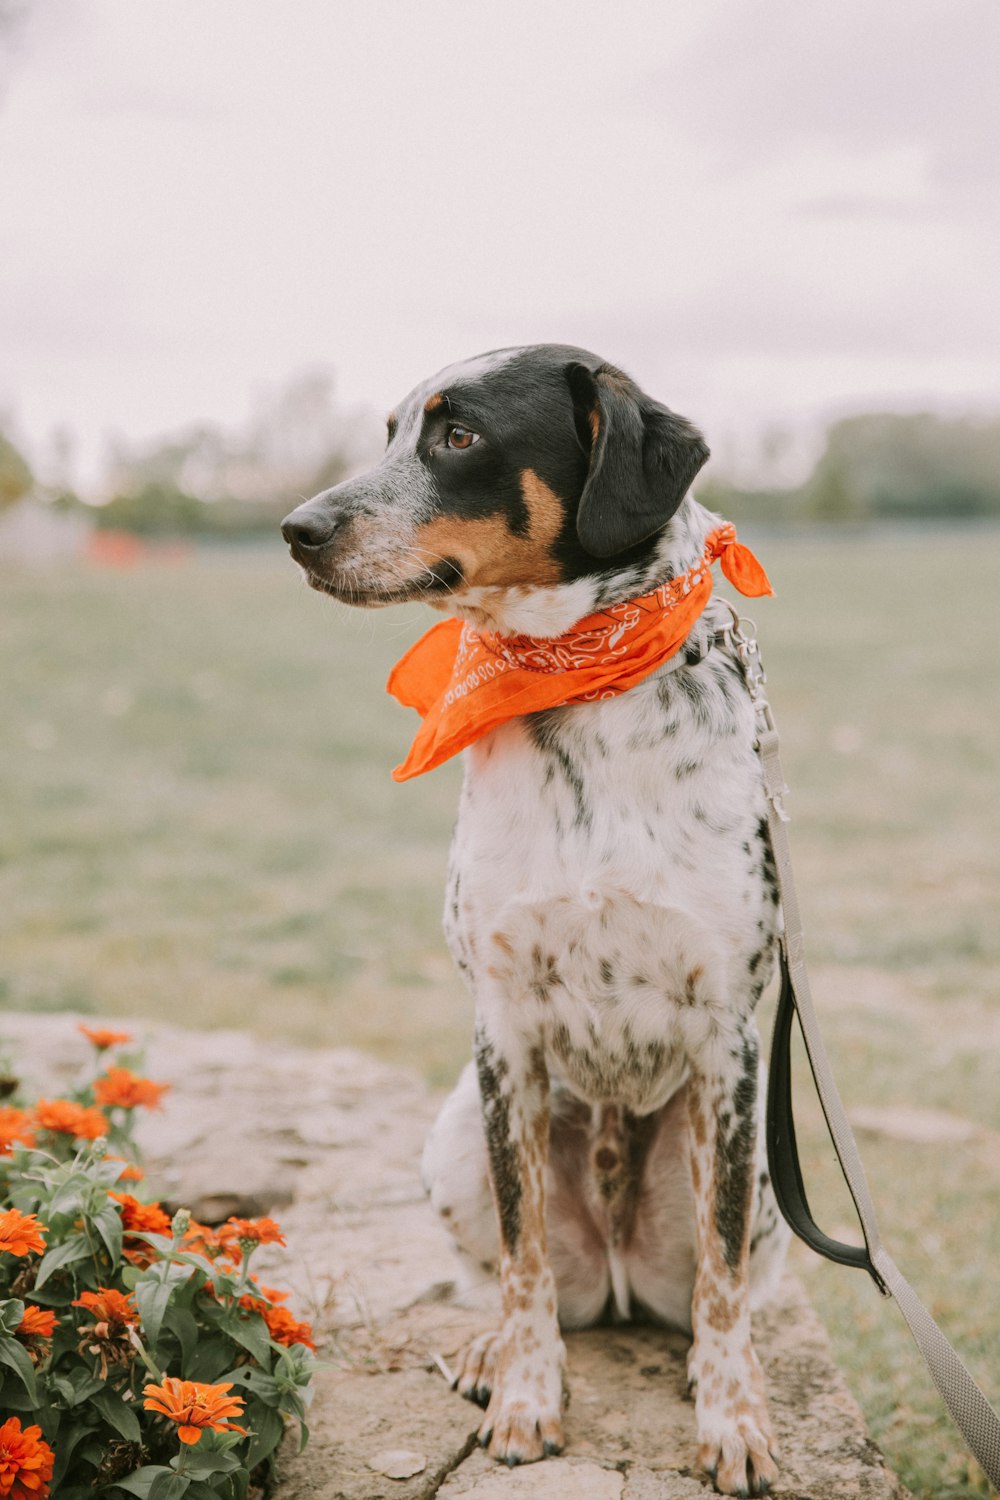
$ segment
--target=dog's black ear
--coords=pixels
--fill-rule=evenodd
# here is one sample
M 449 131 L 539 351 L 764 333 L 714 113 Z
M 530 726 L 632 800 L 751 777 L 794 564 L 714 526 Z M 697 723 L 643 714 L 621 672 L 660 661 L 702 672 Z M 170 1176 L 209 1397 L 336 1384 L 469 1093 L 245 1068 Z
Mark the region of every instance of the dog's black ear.
M 566 367 L 579 440 L 590 455 L 589 470 L 578 507 L 577 531 L 580 542 L 590 554 L 601 559 L 622 553 L 659 531 L 674 514 L 710 453 L 700 433 L 686 420 L 645 395 L 628 377 L 611 365 L 601 365 L 595 372 L 575 361 Z

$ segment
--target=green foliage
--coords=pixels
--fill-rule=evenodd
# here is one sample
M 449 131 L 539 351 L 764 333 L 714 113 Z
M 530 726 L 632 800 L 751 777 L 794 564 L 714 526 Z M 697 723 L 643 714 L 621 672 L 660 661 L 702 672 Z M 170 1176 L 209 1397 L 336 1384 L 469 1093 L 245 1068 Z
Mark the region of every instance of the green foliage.
M 786 525 L 821 523 L 855 524 L 872 521 L 984 518 L 1000 516 L 1000 420 L 948 419 L 931 414 L 869 414 L 843 419 L 828 429 L 824 449 L 802 486 L 756 490 L 742 488 L 712 474 L 696 491 L 705 505 L 735 521 L 776 522 Z
M 306 372 L 263 401 L 244 430 L 228 432 L 204 422 L 143 446 L 119 444 L 111 459 L 107 483 L 113 498 L 93 512 L 97 526 L 142 534 L 224 537 L 265 532 L 273 536 L 280 519 L 303 498 L 340 482 L 359 459 L 366 463 L 374 454 L 373 432 L 366 423 L 359 424 L 360 444 L 333 401 L 331 380 L 326 374 Z
M 808 511 L 822 518 L 833 497 L 834 509 L 852 519 L 860 515 L 887 519 L 945 517 L 952 518 L 1000 515 L 1000 421 L 949 420 L 932 414 L 869 414 L 841 420 L 829 430 L 825 450 L 806 486 L 803 497 Z
M 258 1286 L 249 1266 L 258 1240 L 281 1238 L 271 1220 L 233 1221 L 216 1233 L 181 1211 L 169 1221 L 158 1204 L 143 1204 L 126 1192 L 136 1171 L 132 1126 L 136 1107 L 123 1103 L 98 1105 L 111 1071 L 83 1078 L 63 1103 L 80 1110 L 77 1123 L 89 1134 L 101 1112 L 107 1128 L 97 1140 L 74 1133 L 72 1113 L 61 1130 L 43 1107 L 5 1103 L 0 1113 L 0 1410 L 37 1425 L 55 1457 L 50 1494 L 60 1500 L 91 1493 L 131 1495 L 156 1500 L 246 1499 L 250 1484 L 268 1486 L 287 1420 L 295 1420 L 304 1439 L 314 1361 L 308 1324 L 299 1323 Z M 154 1388 L 168 1389 L 175 1416 L 146 1407 Z M 195 1396 L 209 1403 L 209 1420 L 182 1414 Z M 17 1242 L 18 1227 L 33 1242 Z M 197 1382 L 198 1392 L 178 1382 Z
M 27 461 L 10 440 L 0 433 L 0 509 L 17 501 L 31 489 L 33 481 L 32 471 Z

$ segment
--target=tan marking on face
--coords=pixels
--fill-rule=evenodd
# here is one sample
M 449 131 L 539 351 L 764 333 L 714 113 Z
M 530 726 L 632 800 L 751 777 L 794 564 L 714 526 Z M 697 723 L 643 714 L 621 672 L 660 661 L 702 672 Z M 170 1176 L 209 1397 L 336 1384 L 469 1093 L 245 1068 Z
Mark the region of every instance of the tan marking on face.
M 592 438 L 592 444 L 596 445 L 598 439 L 600 427 L 600 414 L 598 409 L 595 408 L 589 412 L 588 421 Z
M 439 409 L 444 404 L 444 397 L 443 393 L 439 391 L 428 397 L 424 404 L 424 411 L 429 414 Z
M 558 583 L 561 578 L 561 569 L 551 550 L 562 528 L 565 517 L 563 502 L 531 469 L 521 472 L 521 490 L 529 516 L 528 535 L 514 535 L 502 517 L 497 515 L 474 519 L 440 516 L 417 529 L 414 538 L 414 551 L 429 567 L 445 558 L 455 559 L 461 567 L 465 584 L 471 587 L 510 587 L 518 584 L 543 585 Z

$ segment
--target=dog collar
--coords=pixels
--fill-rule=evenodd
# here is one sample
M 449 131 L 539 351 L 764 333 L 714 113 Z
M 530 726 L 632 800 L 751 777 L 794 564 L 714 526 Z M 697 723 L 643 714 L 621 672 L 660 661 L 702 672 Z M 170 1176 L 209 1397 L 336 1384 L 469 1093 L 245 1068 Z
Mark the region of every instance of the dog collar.
M 392 772 L 398 782 L 429 771 L 511 719 L 545 709 L 615 697 L 636 685 L 680 650 L 712 594 L 712 564 L 718 560 L 727 579 L 745 596 L 773 594 L 766 572 L 749 548 L 737 541 L 735 527 L 725 522 L 707 535 L 701 559 L 691 568 L 649 593 L 588 616 L 560 637 L 503 636 L 480 631 L 454 618 L 433 626 L 398 662 L 388 679 L 387 690 L 406 706 L 416 708 L 424 719 L 405 761 Z

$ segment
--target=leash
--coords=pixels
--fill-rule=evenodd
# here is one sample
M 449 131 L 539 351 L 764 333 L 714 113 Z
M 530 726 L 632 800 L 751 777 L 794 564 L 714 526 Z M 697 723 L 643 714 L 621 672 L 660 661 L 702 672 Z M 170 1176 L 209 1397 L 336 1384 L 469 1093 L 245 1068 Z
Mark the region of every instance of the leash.
M 834 1079 L 813 1006 L 806 967 L 800 909 L 793 877 L 783 798 L 788 793 L 779 757 L 779 741 L 773 714 L 763 689 L 766 681 L 756 640 L 744 633 L 738 611 L 730 604 L 734 623 L 724 631 L 741 664 L 749 695 L 757 713 L 757 743 L 767 798 L 769 829 L 782 904 L 784 930 L 780 942 L 780 991 L 771 1049 L 766 1128 L 768 1162 L 778 1204 L 791 1229 L 817 1253 L 838 1263 L 866 1269 L 884 1297 L 894 1297 L 950 1415 L 993 1486 L 1000 1490 L 1000 1418 L 941 1329 L 920 1301 L 881 1242 L 876 1215 L 858 1148 Z M 838 1160 L 855 1205 L 865 1241 L 864 1247 L 849 1246 L 828 1236 L 815 1223 L 808 1204 L 798 1155 L 792 1101 L 791 1033 L 797 1015 L 815 1085 Z

